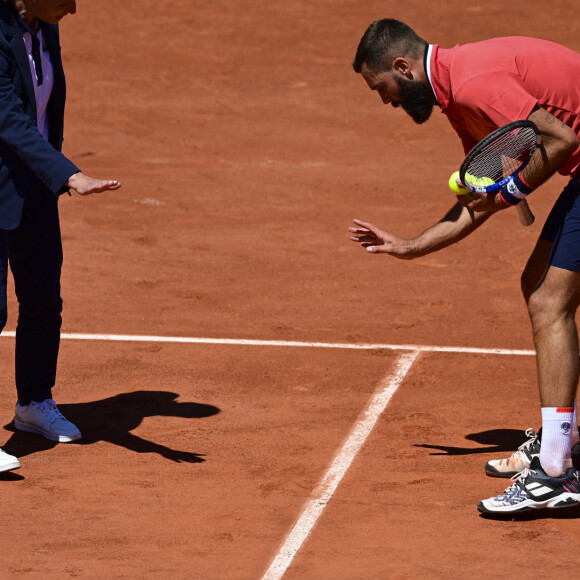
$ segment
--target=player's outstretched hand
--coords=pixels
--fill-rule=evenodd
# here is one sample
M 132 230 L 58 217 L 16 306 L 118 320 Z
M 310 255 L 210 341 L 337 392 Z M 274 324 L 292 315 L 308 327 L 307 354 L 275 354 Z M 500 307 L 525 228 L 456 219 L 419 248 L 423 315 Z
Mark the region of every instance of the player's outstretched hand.
M 111 190 L 116 190 L 121 187 L 121 183 L 116 180 L 107 180 L 92 178 L 83 174 L 82 172 L 79 172 L 70 177 L 67 182 L 67 186 L 73 188 L 79 195 L 86 195 Z
M 393 235 L 378 228 L 371 223 L 362 221 L 355 219 L 354 222 L 358 227 L 354 228 L 349 228 L 349 232 L 352 234 L 350 239 L 361 244 L 369 253 L 385 253 L 401 259 L 411 259 L 416 257 L 414 241 L 405 239 Z

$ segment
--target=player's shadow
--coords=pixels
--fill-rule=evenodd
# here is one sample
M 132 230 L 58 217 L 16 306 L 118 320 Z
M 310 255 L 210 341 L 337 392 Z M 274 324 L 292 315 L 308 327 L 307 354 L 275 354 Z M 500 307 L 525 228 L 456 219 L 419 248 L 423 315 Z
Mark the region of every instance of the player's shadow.
M 81 431 L 83 437 L 75 444 L 88 445 L 102 441 L 116 445 L 138 453 L 155 453 L 171 461 L 195 463 L 204 462 L 203 455 L 190 451 L 177 450 L 142 438 L 132 433 L 142 422 L 145 417 L 159 416 L 197 419 L 216 415 L 221 410 L 213 405 L 190 402 L 178 402 L 176 393 L 161 391 L 135 391 L 92 402 L 72 404 L 59 404 L 59 408 L 65 417 L 77 425 Z M 58 443 L 50 441 L 39 435 L 16 430 L 12 422 L 4 427 L 14 433 L 2 447 L 5 452 L 20 458 L 33 453 L 53 448 Z
M 464 455 L 488 453 L 509 453 L 515 451 L 527 438 L 521 430 L 507 429 L 495 429 L 466 435 L 465 439 L 484 445 L 484 447 L 462 447 L 428 444 L 415 444 L 415 446 L 440 451 L 437 453 L 432 453 L 429 455 Z

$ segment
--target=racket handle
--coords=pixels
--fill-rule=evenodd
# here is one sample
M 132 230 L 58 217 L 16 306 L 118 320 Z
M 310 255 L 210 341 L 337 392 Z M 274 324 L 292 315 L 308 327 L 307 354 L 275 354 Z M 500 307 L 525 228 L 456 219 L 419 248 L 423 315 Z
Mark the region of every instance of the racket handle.
M 525 199 L 515 206 L 517 211 L 520 223 L 525 226 L 529 226 L 533 224 L 535 220 L 535 217 L 530 208 L 526 200 Z

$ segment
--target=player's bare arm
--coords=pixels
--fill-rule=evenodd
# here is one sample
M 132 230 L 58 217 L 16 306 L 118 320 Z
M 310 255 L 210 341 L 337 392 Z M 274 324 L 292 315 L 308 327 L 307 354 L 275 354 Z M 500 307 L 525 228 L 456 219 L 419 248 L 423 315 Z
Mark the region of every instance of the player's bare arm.
M 400 259 L 411 260 L 440 250 L 460 241 L 478 228 L 492 215 L 488 212 L 473 212 L 457 203 L 449 211 L 443 219 L 414 238 L 407 239 L 396 236 L 377 227 L 371 223 L 358 220 L 353 220 L 357 227 L 349 229 L 352 241 L 360 243 L 369 253 L 385 253 Z
M 537 126 L 541 134 L 541 143 L 534 153 L 529 164 L 521 172 L 522 179 L 534 189 L 548 180 L 577 148 L 580 143 L 576 134 L 571 128 L 541 107 L 537 107 L 528 118 Z M 474 211 L 489 211 L 494 212 L 508 208 L 511 205 L 506 204 L 499 193 L 474 194 L 471 201 L 464 198 L 459 200 L 468 208 Z
M 71 176 L 67 182 L 67 186 L 73 188 L 79 195 L 86 195 L 111 190 L 116 190 L 121 187 L 121 183 L 116 180 L 107 180 L 92 178 L 80 172 Z
M 566 160 L 578 147 L 580 143 L 574 130 L 542 108 L 538 108 L 529 116 L 529 120 L 535 123 L 542 135 L 542 142 L 528 166 L 523 170 L 523 178 L 534 187 L 538 187 L 553 175 Z

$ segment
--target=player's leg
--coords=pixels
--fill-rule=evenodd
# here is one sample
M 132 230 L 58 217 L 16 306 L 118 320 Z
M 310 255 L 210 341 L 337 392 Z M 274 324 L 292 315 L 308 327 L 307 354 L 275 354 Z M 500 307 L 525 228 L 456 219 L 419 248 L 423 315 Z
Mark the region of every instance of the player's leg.
M 553 246 L 553 241 L 548 240 L 541 237 L 538 240 L 522 274 L 521 279 L 521 290 L 527 305 L 529 299 L 532 294 L 539 286 L 547 273 L 549 266 L 549 260 Z
M 81 438 L 78 429 L 61 415 L 52 398 L 52 389 L 55 384 L 60 337 L 62 302 L 60 294 L 60 278 L 62 262 L 62 249 L 57 198 L 25 202 L 21 224 L 16 230 L 9 232 L 9 261 L 14 278 L 16 295 L 19 303 L 19 313 L 16 332 L 15 378 L 18 395 L 18 403 L 16 408 L 15 425 L 18 429 L 35 432 L 55 441 L 66 442 Z
M 572 445 L 578 434 L 574 408 L 580 368 L 577 330 L 574 318 L 580 301 L 580 183 L 574 179 L 564 191 L 549 218 L 542 234 L 542 238 L 531 257 L 522 280 L 522 288 L 527 301 L 537 353 L 538 377 L 542 407 L 542 433 L 541 444 L 535 446 L 536 455 L 527 457 L 530 466 L 516 477 L 515 483 L 499 496 L 480 502 L 478 509 L 483 512 L 513 512 L 548 507 L 561 507 L 580 504 L 580 475 L 572 466 Z M 551 241 L 554 241 L 546 265 L 546 255 Z
M 575 319 L 576 311 L 580 302 L 580 271 L 571 271 L 551 266 L 540 287 L 530 297 L 528 304 L 537 354 L 538 377 L 543 421 L 540 460 L 547 473 L 552 476 L 561 476 L 572 465 L 571 448 L 578 438 L 577 426 L 573 425 L 576 394 L 580 372 L 578 334 Z
M 580 300 L 580 180 L 574 178 L 564 190 L 548 220 L 544 230 L 549 230 L 551 215 L 557 213 L 560 204 L 563 217 L 553 245 L 549 260 L 549 268 L 544 278 L 528 299 L 528 308 L 532 324 L 537 353 L 538 374 L 543 420 L 543 442 L 540 454 L 540 461 L 551 475 L 564 472 L 571 463 L 567 448 L 569 439 L 574 449 L 578 449 L 580 442 L 577 427 L 577 394 L 580 365 L 577 330 L 575 316 Z M 570 433 L 563 434 L 567 424 L 571 425 Z M 563 445 L 566 451 L 559 450 Z
M 522 274 L 521 281 L 522 294 L 527 303 L 533 292 L 539 287 L 547 273 L 553 244 L 560 226 L 556 224 L 555 220 L 552 216 L 552 226 L 548 225 L 541 234 L 549 239 L 539 238 Z M 537 431 L 529 427 L 526 431 L 527 439 L 511 456 L 499 459 L 492 459 L 485 464 L 485 473 L 493 477 L 502 477 L 509 478 L 530 467 L 531 460 L 540 453 L 542 430 Z M 580 467 L 580 437 L 576 430 L 573 451 L 573 458 Z M 573 424 L 578 425 L 577 421 Z
M 515 483 L 502 494 L 480 502 L 478 509 L 483 512 L 494 513 L 509 513 L 541 508 L 555 508 L 580 505 L 580 473 L 573 467 L 572 458 L 573 435 L 579 436 L 574 421 L 574 405 L 580 371 L 578 337 L 574 316 L 580 301 L 580 273 L 551 266 L 540 285 L 529 298 L 528 304 L 537 354 L 538 377 L 542 410 L 542 437 L 538 455 L 530 457 L 529 467 L 515 477 Z

